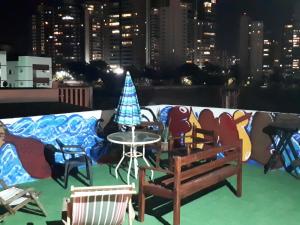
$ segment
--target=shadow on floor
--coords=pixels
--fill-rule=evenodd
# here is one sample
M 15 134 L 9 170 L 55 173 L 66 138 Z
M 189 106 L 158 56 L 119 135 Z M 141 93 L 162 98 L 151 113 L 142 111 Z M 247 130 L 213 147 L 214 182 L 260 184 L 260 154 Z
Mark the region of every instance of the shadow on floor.
M 47 220 L 46 225 L 64 225 L 64 223 L 62 221 L 58 220 L 56 221 L 48 221 Z
M 173 211 L 173 201 L 168 199 L 161 198 L 156 196 L 148 196 L 146 199 L 145 207 L 146 205 L 145 213 L 154 217 L 162 224 L 165 225 L 170 225 L 170 223 L 163 218 L 164 215 Z M 236 192 L 232 185 L 229 182 L 225 181 L 201 191 L 194 194 L 186 198 L 181 201 L 181 206 L 182 206 L 191 202 L 213 191 L 223 187 L 226 186 L 235 194 L 236 194 Z M 138 195 L 134 195 L 136 196 L 133 196 L 133 205 L 135 210 L 138 211 Z

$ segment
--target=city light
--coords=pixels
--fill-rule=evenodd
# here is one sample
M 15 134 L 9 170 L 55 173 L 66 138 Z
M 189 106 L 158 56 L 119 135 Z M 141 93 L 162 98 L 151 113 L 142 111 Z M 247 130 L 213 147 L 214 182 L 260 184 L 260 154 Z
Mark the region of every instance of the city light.
M 124 73 L 124 70 L 122 68 L 118 67 L 114 69 L 113 68 L 113 72 L 118 75 L 120 75 Z

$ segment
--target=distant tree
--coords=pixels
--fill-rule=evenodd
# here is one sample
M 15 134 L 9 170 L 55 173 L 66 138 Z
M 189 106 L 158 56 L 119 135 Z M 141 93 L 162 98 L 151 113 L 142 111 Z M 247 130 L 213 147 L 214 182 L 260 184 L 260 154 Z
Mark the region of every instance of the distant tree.
M 234 78 L 235 82 L 235 85 L 238 86 L 241 84 L 242 80 L 239 68 L 240 67 L 236 64 L 231 66 L 230 67 L 228 71 L 228 77 L 230 78 Z
M 101 60 L 93 60 L 95 61 L 91 61 L 90 64 L 90 65 L 96 67 L 99 72 L 103 72 L 106 73 L 109 68 L 109 66 L 105 61 Z
M 67 62 L 65 65 L 70 74 L 77 80 L 82 80 L 84 81 L 85 79 L 84 74 L 85 76 L 86 68 L 86 63 L 84 62 Z
M 283 83 L 284 79 L 282 72 L 282 70 L 278 68 L 276 68 L 272 74 L 270 76 L 270 84 L 273 85 L 281 85 Z

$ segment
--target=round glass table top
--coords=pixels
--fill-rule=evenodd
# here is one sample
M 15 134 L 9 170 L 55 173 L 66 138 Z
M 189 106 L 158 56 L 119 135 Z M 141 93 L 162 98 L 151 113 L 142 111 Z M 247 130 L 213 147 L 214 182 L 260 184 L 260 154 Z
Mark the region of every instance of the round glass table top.
M 113 142 L 111 143 L 134 145 L 140 145 L 151 144 L 160 141 L 161 138 L 160 135 L 148 132 L 140 131 L 135 131 L 134 134 L 134 138 L 132 138 L 132 132 L 130 131 L 126 132 L 119 132 L 113 133 L 107 136 L 108 141 Z

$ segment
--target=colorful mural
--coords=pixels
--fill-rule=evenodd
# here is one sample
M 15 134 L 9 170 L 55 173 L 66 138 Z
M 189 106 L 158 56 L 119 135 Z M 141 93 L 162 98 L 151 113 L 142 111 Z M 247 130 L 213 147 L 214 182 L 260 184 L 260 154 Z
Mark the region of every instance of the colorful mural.
M 232 115 L 226 112 L 221 113 L 218 117 L 215 117 L 213 112 L 209 109 L 205 109 L 202 111 L 195 111 L 194 113 L 194 108 L 190 107 L 178 106 L 174 106 L 169 112 L 168 117 L 169 123 L 169 127 L 170 131 L 173 136 L 188 136 L 191 134 L 193 126 L 209 130 L 213 130 L 218 137 L 218 145 L 228 145 L 237 143 L 240 139 L 242 142 L 243 162 L 249 159 L 251 152 L 251 142 L 248 134 L 245 128 L 248 126 L 250 117 L 252 113 L 246 113 L 240 110 L 235 111 Z M 186 138 L 185 141 L 189 141 Z
M 95 128 L 96 121 L 101 117 L 102 111 L 92 111 L 79 113 L 54 115 L 48 115 L 37 117 L 32 117 L 8 119 L 3 119 L 0 123 L 0 178 L 4 179 L 9 185 L 27 182 L 37 179 L 47 178 L 51 176 L 51 169 L 46 156 L 46 146 L 50 145 L 57 149 L 59 149 L 55 140 L 58 138 L 65 144 L 78 144 L 83 146 L 90 157 L 95 161 L 96 163 L 105 151 L 98 143 L 103 140 L 96 135 Z M 263 132 L 263 128 L 276 119 L 278 114 L 266 112 L 262 112 L 200 107 L 161 105 L 163 106 L 149 106 L 152 112 L 148 110 L 142 110 L 143 119 L 147 121 L 153 121 L 154 118 L 163 122 L 173 136 L 182 136 L 182 141 L 187 141 L 192 131 L 192 127 L 195 126 L 205 129 L 214 131 L 217 136 L 217 145 L 236 144 L 240 139 L 242 142 L 243 162 L 252 159 L 264 165 L 270 157 L 273 150 L 272 143 L 269 136 Z M 291 138 L 297 152 L 298 156 L 294 156 L 289 148 L 286 149 L 283 154 L 285 166 L 288 167 L 295 158 L 300 156 L 300 133 L 297 133 Z M 55 162 L 63 163 L 62 155 L 58 152 L 55 152 Z M 275 167 L 277 168 L 283 166 L 279 162 Z M 300 168 L 295 171 L 300 175 Z M 280 141 L 277 137 L 276 142 Z
M 79 144 L 84 147 L 88 155 L 92 158 L 94 154 L 91 154 L 91 150 L 97 143 L 101 141 L 97 136 L 95 132 L 95 125 L 97 118 L 85 113 L 76 114 L 54 115 L 49 115 L 38 118 L 23 118 L 17 119 L 10 124 L 8 120 L 7 121 L 3 120 L 0 132 L 2 129 L 2 143 L 0 151 L 0 177 L 4 179 L 9 185 L 31 181 L 37 178 L 39 179 L 51 176 L 51 171 L 50 166 L 45 157 L 45 145 L 52 145 L 59 149 L 55 140 L 58 138 L 65 144 Z M 61 153 L 55 153 L 55 158 L 58 163 L 63 161 Z M 93 111 L 94 115 L 97 115 L 97 111 Z
M 273 121 L 278 117 L 282 117 L 282 114 L 278 113 L 249 111 L 225 109 L 213 108 L 192 107 L 186 106 L 162 106 L 160 115 L 161 119 L 164 123 L 169 123 L 169 129 L 173 136 L 182 136 L 184 141 L 189 141 L 184 137 L 190 135 L 192 130 L 192 126 L 196 126 L 205 129 L 214 131 L 218 137 L 218 145 L 224 145 L 237 143 L 238 139 L 242 141 L 243 162 L 252 159 L 264 165 L 269 159 L 274 148 L 271 141 L 270 137 L 263 132 L 263 128 Z M 288 167 L 295 158 L 290 149 L 288 147 L 283 153 L 285 166 Z M 297 153 L 300 159 L 300 148 L 299 144 L 300 136 L 300 131 L 292 136 L 292 141 Z M 282 167 L 280 160 L 274 168 Z M 295 172 L 300 174 L 300 170 L 298 167 Z M 278 136 L 276 139 L 276 143 L 280 142 Z

